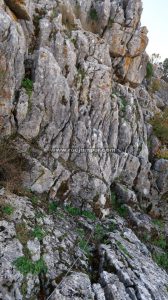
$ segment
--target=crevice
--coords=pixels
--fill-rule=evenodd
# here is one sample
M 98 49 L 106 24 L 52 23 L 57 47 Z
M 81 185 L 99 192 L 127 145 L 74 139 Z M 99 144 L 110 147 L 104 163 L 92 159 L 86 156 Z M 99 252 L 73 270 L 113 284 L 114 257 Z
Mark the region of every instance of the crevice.
M 18 130 L 19 125 L 18 127 L 17 111 L 17 105 L 19 101 L 20 95 L 20 90 L 19 90 L 15 92 L 15 99 L 13 105 L 14 103 L 14 106 L 12 112 L 15 123 L 16 130 Z
M 99 282 L 100 276 L 100 257 L 98 247 L 97 247 L 93 250 L 92 255 L 89 262 L 90 266 L 89 265 L 90 271 L 90 279 L 92 284 L 97 283 Z

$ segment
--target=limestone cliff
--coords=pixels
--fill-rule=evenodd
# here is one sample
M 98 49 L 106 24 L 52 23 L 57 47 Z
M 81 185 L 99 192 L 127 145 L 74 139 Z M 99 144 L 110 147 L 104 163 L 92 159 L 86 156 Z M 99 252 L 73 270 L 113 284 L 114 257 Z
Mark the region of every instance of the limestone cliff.
M 145 51 L 148 41 L 146 27 L 141 27 L 142 0 L 136 0 L 75 0 L 31 0 L 0 0 L 0 129 L 1 151 L 0 164 L 1 198 L 0 233 L 2 237 L 1 246 L 0 296 L 3 300 L 24 299 L 47 299 L 52 292 L 50 299 L 65 300 L 73 299 L 122 300 L 126 299 L 163 300 L 168 298 L 167 274 L 156 265 L 151 255 L 158 259 L 162 254 L 167 262 L 167 228 L 166 217 L 168 185 L 168 159 L 154 157 L 160 146 L 149 120 L 168 105 L 168 87 L 161 79 L 155 78 L 150 89 L 148 80 L 144 80 L 149 58 Z M 151 217 L 162 217 L 164 226 L 158 228 L 152 221 Z M 152 239 L 158 240 L 159 235 L 164 237 L 162 247 L 156 243 L 152 243 Z M 82 240 L 87 239 L 91 232 L 91 238 L 82 251 Z M 145 239 L 146 235 L 147 248 L 138 238 Z M 158 79 L 162 88 L 155 88 Z M 70 271 L 63 281 L 64 276 L 70 267 Z M 76 258 L 78 263 L 72 264 Z

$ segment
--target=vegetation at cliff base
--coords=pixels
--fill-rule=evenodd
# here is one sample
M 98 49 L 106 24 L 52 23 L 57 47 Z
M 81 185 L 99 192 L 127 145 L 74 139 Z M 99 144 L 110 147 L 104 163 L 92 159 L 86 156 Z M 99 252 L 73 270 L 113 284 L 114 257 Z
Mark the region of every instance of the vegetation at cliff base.
M 161 113 L 155 115 L 151 121 L 151 125 L 153 126 L 153 130 L 155 134 L 164 144 L 168 145 L 168 108 Z

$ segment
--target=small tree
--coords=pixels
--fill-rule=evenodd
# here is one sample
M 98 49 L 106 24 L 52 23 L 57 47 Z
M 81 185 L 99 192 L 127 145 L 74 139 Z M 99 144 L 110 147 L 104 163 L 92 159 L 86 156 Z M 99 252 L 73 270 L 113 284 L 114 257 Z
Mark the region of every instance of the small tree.
M 149 81 L 151 79 L 154 74 L 153 65 L 150 61 L 147 63 L 146 72 L 146 77 Z

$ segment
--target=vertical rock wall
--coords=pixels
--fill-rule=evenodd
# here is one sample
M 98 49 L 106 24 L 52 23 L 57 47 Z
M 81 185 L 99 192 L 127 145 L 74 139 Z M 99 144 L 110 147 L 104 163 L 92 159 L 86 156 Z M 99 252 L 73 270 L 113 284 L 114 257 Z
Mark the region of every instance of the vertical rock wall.
M 110 186 L 115 183 L 125 186 L 140 198 L 158 197 L 158 192 L 153 186 L 147 141 L 148 135 L 148 126 L 144 117 L 145 108 L 141 96 L 144 88 L 140 85 L 146 73 L 147 56 L 145 50 L 148 41 L 146 27 L 141 27 L 140 20 L 142 9 L 142 4 L 140 0 L 118 1 L 39 1 L 15 1 L 15 8 L 10 1 L 1 2 L 1 42 L 0 46 L 1 74 L 1 137 L 15 134 L 15 143 L 29 163 L 29 170 L 24 171 L 24 184 L 33 191 L 41 193 L 49 191 L 51 199 L 70 200 L 79 205 L 88 205 L 92 207 L 105 196 L 107 200 Z M 148 103 L 152 100 L 146 91 Z M 91 149 L 99 149 L 92 153 Z

